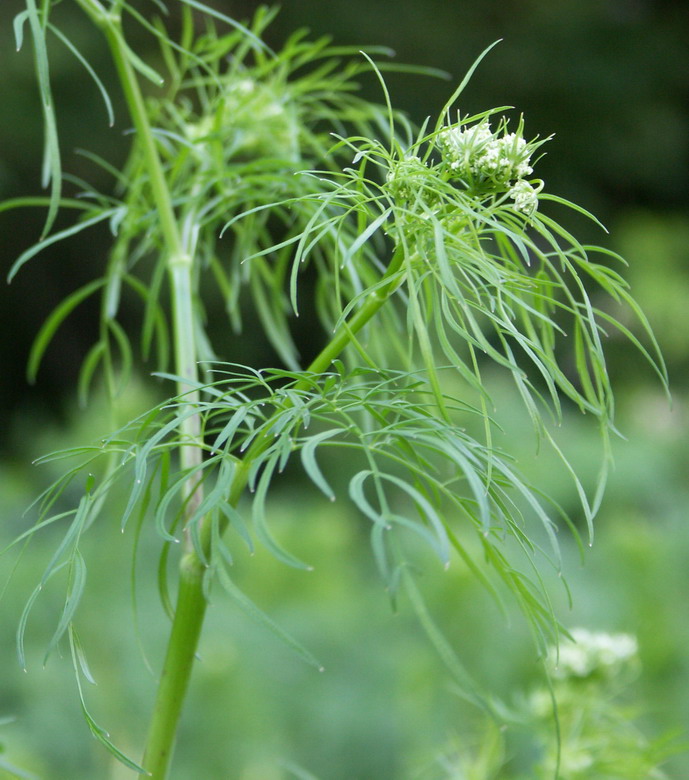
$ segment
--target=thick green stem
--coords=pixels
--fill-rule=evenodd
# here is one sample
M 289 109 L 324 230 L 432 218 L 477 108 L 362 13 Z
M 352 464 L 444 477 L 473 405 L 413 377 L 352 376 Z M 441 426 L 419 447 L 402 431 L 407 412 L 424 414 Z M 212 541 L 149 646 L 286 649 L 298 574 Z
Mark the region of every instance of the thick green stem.
M 163 671 L 159 682 L 155 708 L 149 731 L 147 745 L 143 760 L 143 766 L 153 778 L 160 780 L 167 777 L 172 755 L 177 728 L 191 673 L 205 614 L 207 603 L 203 590 L 203 579 L 205 568 L 194 553 L 186 553 L 182 560 L 175 615 L 168 645 Z

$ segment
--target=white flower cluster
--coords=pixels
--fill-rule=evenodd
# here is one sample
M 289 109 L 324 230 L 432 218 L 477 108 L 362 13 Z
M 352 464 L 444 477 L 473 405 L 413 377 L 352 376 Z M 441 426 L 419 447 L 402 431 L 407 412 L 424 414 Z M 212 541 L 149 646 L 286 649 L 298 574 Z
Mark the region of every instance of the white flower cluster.
M 514 208 L 530 216 L 538 207 L 538 190 L 527 181 L 521 180 L 515 183 L 509 190 L 509 197 L 515 201 Z
M 501 188 L 507 187 L 515 209 L 530 216 L 538 207 L 538 190 L 523 179 L 533 172 L 530 162 L 530 150 L 525 139 L 519 133 L 504 133 L 500 135 L 492 131 L 489 122 L 485 121 L 463 130 L 458 127 L 449 127 L 438 134 L 437 143 L 444 159 L 455 177 L 462 179 L 470 186 L 493 186 Z
M 451 169 L 461 176 L 469 175 L 473 179 L 484 180 L 489 179 L 502 184 L 531 175 L 533 168 L 529 165 L 530 155 L 525 139 L 514 133 L 507 133 L 500 137 L 492 132 L 488 123 L 484 122 L 464 130 L 454 127 L 447 128 L 438 135 L 438 144 Z
M 599 632 L 593 632 L 579 628 L 570 632 L 574 641 L 563 642 L 559 649 L 550 648 L 548 655 L 548 663 L 554 676 L 562 679 L 574 677 L 584 678 L 594 673 L 613 674 L 637 656 L 638 646 L 635 637 L 627 634 L 610 634 Z

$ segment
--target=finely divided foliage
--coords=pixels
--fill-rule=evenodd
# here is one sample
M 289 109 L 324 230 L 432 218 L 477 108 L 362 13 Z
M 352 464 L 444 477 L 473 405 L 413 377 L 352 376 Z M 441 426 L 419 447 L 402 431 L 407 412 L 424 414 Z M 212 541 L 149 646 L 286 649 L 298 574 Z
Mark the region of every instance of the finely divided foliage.
M 68 571 L 65 603 L 47 653 L 69 634 L 78 681 L 90 676 L 74 625 L 88 573 L 79 542 L 96 522 L 119 522 L 123 530 L 153 522 L 161 540 L 161 603 L 175 615 L 167 574 L 175 550 L 201 570 L 203 599 L 215 581 L 243 608 L 285 639 L 307 662 L 319 663 L 236 588 L 230 577 L 236 546 L 260 543 L 288 565 L 310 568 L 277 541 L 270 529 L 269 488 L 295 462 L 326 497 L 335 501 L 341 486 L 324 467 L 334 451 L 350 471 L 344 492 L 370 524 L 374 558 L 393 599 L 401 587 L 462 684 L 480 698 L 437 630 L 411 577 L 415 544 L 425 544 L 445 567 L 457 555 L 499 600 L 505 587 L 517 599 L 543 649 L 558 631 L 535 561 L 540 551 L 558 568 L 557 519 L 568 519 L 521 478 L 510 456 L 493 446 L 490 396 L 480 374 L 491 361 L 511 374 L 538 435 L 550 440 L 576 482 L 590 535 L 604 480 L 614 410 L 602 342 L 614 330 L 632 340 L 664 381 L 664 369 L 649 327 L 613 265 L 621 260 L 613 252 L 581 244 L 549 214 L 553 207 L 586 211 L 548 192 L 534 173 L 542 140 L 528 140 L 523 119 L 511 124 L 501 108 L 463 117 L 455 104 L 477 62 L 435 119 L 418 128 L 392 109 L 381 71 L 385 50 L 362 54 L 296 33 L 275 53 L 260 38 L 276 12 L 261 8 L 248 28 L 192 0 L 180 0 L 181 31 L 172 39 L 162 20 L 121 1 L 76 0 L 109 40 L 135 126 L 130 156 L 122 172 L 91 154 L 91 160 L 113 174 L 113 192 L 101 195 L 82 183 L 79 198 L 64 198 L 46 41 L 54 35 L 76 56 L 102 91 L 109 116 L 112 104 L 92 66 L 49 18 L 56 3 L 30 1 L 14 23 L 18 47 L 28 22 L 36 56 L 46 129 L 44 182 L 52 185 L 50 198 L 9 202 L 2 207 L 47 204 L 46 238 L 15 261 L 10 278 L 45 247 L 107 222 L 114 242 L 102 276 L 71 294 L 42 326 L 28 362 L 31 379 L 60 324 L 88 297 L 101 296 L 101 328 L 80 372 L 79 395 L 85 402 L 95 377 L 102 376 L 113 401 L 127 382 L 136 351 L 118 319 L 122 296 L 131 294 L 143 304 L 139 349 L 144 360 L 155 356 L 158 375 L 177 384 L 173 396 L 96 444 L 46 456 L 73 464 L 38 500 L 38 521 L 17 542 L 50 525 L 67 529 L 21 618 L 17 646 L 23 664 L 26 621 L 39 592 L 58 571 Z M 600 486 L 591 501 L 549 433 L 549 418 L 559 421 L 563 397 L 598 420 L 604 443 Z M 229 338 L 215 345 L 207 333 L 203 296 L 211 289 L 223 299 L 230 333 L 242 332 L 241 307 L 248 296 L 283 369 L 235 365 Z M 305 366 L 290 332 L 304 273 L 316 278 L 315 304 L 324 329 L 323 349 Z M 166 76 L 154 72 L 125 43 L 121 16 L 142 25 L 159 41 Z M 644 342 L 594 302 L 594 289 L 625 305 L 638 319 Z M 386 105 L 370 104 L 356 95 L 356 79 L 367 71 L 379 78 Z M 70 228 L 50 234 L 58 207 L 80 210 L 80 219 Z M 115 518 L 106 499 L 115 485 L 126 485 L 128 500 Z M 86 478 L 86 491 L 75 508 L 65 508 L 65 489 Z M 136 74 L 164 87 L 143 103 Z M 88 714 L 83 708 L 94 735 L 132 767 Z M 157 775 L 152 736 L 145 769 Z M 525 554 L 521 565 L 513 559 L 508 538 Z M 163 289 L 169 277 L 171 312 Z

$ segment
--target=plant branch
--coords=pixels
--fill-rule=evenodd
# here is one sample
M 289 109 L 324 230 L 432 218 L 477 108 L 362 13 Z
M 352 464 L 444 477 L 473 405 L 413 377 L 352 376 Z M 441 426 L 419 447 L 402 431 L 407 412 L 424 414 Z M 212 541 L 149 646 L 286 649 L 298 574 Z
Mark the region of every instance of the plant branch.
M 202 557 L 194 550 L 188 551 L 183 560 L 176 610 L 143 765 L 155 780 L 164 780 L 167 774 L 183 697 L 189 679 L 207 603 L 203 580 L 206 563 L 211 557 L 212 519 L 207 515 L 201 521 L 199 536 Z M 321 374 L 338 357 L 353 338 L 376 314 L 400 284 L 404 253 L 400 247 L 395 252 L 381 282 L 351 319 L 340 326 L 330 340 L 308 367 L 308 374 Z M 267 433 L 258 437 L 237 467 L 230 490 L 229 503 L 236 507 L 246 487 L 253 462 L 269 445 L 272 439 Z M 295 390 L 304 389 L 310 385 L 306 377 L 295 384 Z M 220 529 L 221 534 L 225 527 L 223 523 Z
M 307 389 L 310 385 L 312 375 L 321 375 L 353 340 L 355 336 L 376 314 L 399 286 L 402 279 L 401 275 L 405 258 L 403 248 L 397 247 L 387 268 L 375 290 L 371 292 L 359 310 L 336 330 L 332 338 L 314 359 L 305 371 L 306 376 L 295 383 L 293 389 L 298 391 Z M 253 462 L 273 442 L 273 438 L 268 432 L 270 426 L 266 424 L 265 433 L 256 437 L 239 464 L 235 473 L 230 490 L 229 501 L 233 506 L 237 505 L 246 486 Z M 211 541 L 212 525 L 209 517 L 203 519 L 200 532 L 201 550 L 207 561 L 211 552 Z M 220 527 L 220 534 L 225 530 L 227 521 L 223 517 Z
M 186 251 L 182 241 L 167 181 L 129 49 L 123 37 L 119 13 L 115 11 L 107 12 L 95 0 L 76 0 L 104 33 L 108 42 L 144 158 L 166 252 L 173 311 L 173 335 L 176 373 L 181 377 L 180 388 L 185 380 L 196 381 L 197 375 L 192 267 L 193 259 Z M 205 612 L 206 603 L 202 589 L 203 567 L 191 548 L 188 532 L 185 536 L 186 552 L 181 561 L 176 609 L 151 721 L 143 765 L 153 779 L 164 780 L 169 769 L 177 726 L 191 671 Z M 191 472 L 201 461 L 201 451 L 197 445 L 200 431 L 198 415 L 186 416 L 181 426 L 180 467 Z M 202 498 L 201 489 L 189 482 L 185 490 L 185 510 L 187 519 L 193 515 Z M 197 393 L 187 394 L 188 405 L 194 406 L 198 399 Z

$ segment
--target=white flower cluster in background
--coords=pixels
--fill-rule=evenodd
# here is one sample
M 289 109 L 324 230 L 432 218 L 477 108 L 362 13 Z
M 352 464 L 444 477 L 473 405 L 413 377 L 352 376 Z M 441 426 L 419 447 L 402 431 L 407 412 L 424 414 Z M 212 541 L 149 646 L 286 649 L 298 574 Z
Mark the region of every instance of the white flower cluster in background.
M 300 155 L 300 125 L 289 94 L 280 83 L 259 82 L 249 78 L 227 80 L 222 96 L 222 102 L 218 109 L 220 113 L 207 111 L 198 121 L 187 122 L 184 126 L 184 134 L 196 147 L 197 154 L 207 154 L 208 141 L 215 139 L 221 141 L 226 157 L 236 157 L 244 160 L 269 158 L 297 161 Z
M 484 121 L 468 128 L 448 127 L 437 135 L 437 144 L 454 177 L 461 179 L 470 186 L 491 185 L 500 188 L 507 187 L 509 195 L 514 201 L 514 208 L 531 216 L 538 206 L 537 194 L 540 190 L 523 179 L 534 171 L 530 164 L 530 149 L 525 139 L 518 133 L 493 133 L 488 122 Z
M 553 676 L 562 679 L 575 677 L 584 678 L 596 673 L 601 673 L 607 676 L 617 673 L 623 666 L 637 658 L 638 646 L 636 638 L 627 634 L 611 634 L 600 632 L 591 632 L 585 629 L 580 628 L 572 630 L 571 635 L 574 641 L 564 641 L 558 649 L 551 646 L 548 655 L 548 664 L 552 671 Z

